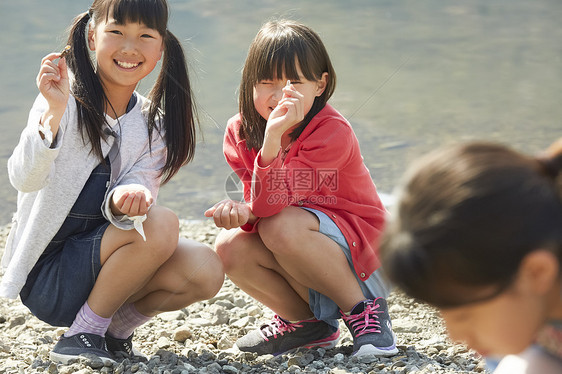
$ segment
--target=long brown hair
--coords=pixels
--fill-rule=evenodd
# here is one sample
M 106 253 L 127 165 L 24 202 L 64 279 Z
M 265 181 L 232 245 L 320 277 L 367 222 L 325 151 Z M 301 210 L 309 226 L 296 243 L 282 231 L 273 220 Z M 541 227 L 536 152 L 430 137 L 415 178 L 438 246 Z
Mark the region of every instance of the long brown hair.
M 410 295 L 440 307 L 451 307 L 491 298 L 509 288 L 524 256 L 535 249 L 551 249 L 562 262 L 562 139 L 545 154 L 537 158 L 522 154 L 502 145 L 478 142 L 444 148 L 425 156 L 410 168 L 401 186 L 398 203 L 386 224 L 380 249 L 383 266 L 390 279 Z
M 84 138 L 90 142 L 93 153 L 103 162 L 101 142 L 107 136 L 103 132 L 103 127 L 106 122 L 105 116 L 109 103 L 101 82 L 96 73 L 86 42 L 87 30 L 90 20 L 97 24 L 111 15 L 117 23 L 139 22 L 158 31 L 164 39 L 164 51 L 161 70 L 149 96 L 151 102 L 148 114 L 148 135 L 151 143 L 154 130 L 164 135 L 167 147 L 167 160 L 161 171 L 164 184 L 178 172 L 181 167 L 193 159 L 196 145 L 196 112 L 193 100 L 184 52 L 180 42 L 167 28 L 168 18 L 168 5 L 166 0 L 95 0 L 88 11 L 76 17 L 71 27 L 68 43 L 72 47 L 67 57 L 68 65 L 75 78 L 72 88 L 72 94 L 76 101 L 78 109 L 78 125 L 82 132 Z M 158 126 L 158 121 L 162 121 L 162 127 Z
M 248 148 L 258 149 L 262 147 L 267 119 L 262 118 L 255 108 L 253 97 L 254 86 L 260 81 L 266 79 L 285 79 L 295 80 L 299 79 L 297 66 L 299 66 L 305 78 L 311 81 L 319 81 L 324 73 L 328 73 L 327 87 L 321 95 L 315 98 L 312 108 L 305 116 L 304 120 L 291 132 L 291 137 L 294 141 L 299 136 L 310 121 L 318 112 L 322 110 L 333 93 L 336 85 L 336 76 L 326 49 L 319 36 L 310 28 L 294 21 L 286 20 L 269 21 L 262 26 L 249 48 L 241 79 L 239 99 L 239 109 L 242 119 L 242 125 L 240 131 L 240 137 L 246 140 Z

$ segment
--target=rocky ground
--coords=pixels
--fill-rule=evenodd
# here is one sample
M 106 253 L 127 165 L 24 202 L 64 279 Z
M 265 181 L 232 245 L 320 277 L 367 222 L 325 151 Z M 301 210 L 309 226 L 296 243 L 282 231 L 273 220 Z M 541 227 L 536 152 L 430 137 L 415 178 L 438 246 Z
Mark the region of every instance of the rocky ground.
M 220 293 L 210 300 L 192 305 L 181 311 L 166 313 L 158 316 L 137 330 L 133 345 L 149 357 L 146 361 L 123 360 L 109 367 L 94 358 L 84 358 L 68 365 L 57 365 L 49 360 L 49 351 L 65 329 L 51 327 L 32 316 L 19 300 L 0 299 L 0 373 L 82 373 L 152 373 L 175 374 L 202 373 L 225 374 L 250 373 L 331 373 L 335 374 L 354 373 L 487 373 L 483 360 L 478 355 L 462 346 L 454 345 L 448 340 L 441 320 L 434 309 L 411 299 L 396 291 L 389 297 L 390 313 L 398 340 L 399 355 L 388 358 L 365 357 L 351 358 L 352 339 L 342 322 L 342 337 L 337 347 L 329 350 L 321 349 L 299 351 L 277 357 L 256 355 L 237 351 L 232 348 L 234 341 L 272 316 L 272 312 L 250 298 L 227 279 Z M 212 245 L 218 230 L 208 222 L 182 222 L 182 235 Z M 0 248 L 3 249 L 8 227 L 0 228 Z

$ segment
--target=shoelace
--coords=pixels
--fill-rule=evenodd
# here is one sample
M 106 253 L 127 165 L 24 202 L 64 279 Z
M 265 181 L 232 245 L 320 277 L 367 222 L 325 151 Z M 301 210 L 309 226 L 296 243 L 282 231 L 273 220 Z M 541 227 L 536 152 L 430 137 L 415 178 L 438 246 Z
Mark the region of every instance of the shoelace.
M 367 303 L 365 307 L 364 311 L 358 314 L 352 314 L 348 316 L 343 315 L 342 317 L 352 328 L 354 332 L 356 337 L 369 333 L 381 333 L 381 327 L 380 322 L 377 314 L 383 313 L 385 312 L 381 310 L 377 310 L 380 306 L 372 303 Z
M 132 355 L 133 353 L 131 343 L 130 345 L 128 341 L 124 341 L 122 345 L 128 355 Z
M 265 341 L 269 341 L 269 337 L 273 336 L 274 339 L 279 335 L 283 336 L 285 332 L 292 332 L 296 330 L 296 328 L 303 327 L 302 325 L 295 323 L 286 322 L 281 318 L 277 315 L 275 315 L 272 321 L 266 324 L 262 325 L 260 329 L 260 333 L 265 340 Z

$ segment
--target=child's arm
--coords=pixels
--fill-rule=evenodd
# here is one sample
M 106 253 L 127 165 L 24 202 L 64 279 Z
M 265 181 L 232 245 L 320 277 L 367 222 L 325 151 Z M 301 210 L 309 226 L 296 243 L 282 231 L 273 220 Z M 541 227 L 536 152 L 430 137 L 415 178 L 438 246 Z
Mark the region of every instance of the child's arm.
M 277 156 L 281 148 L 281 139 L 283 134 L 292 127 L 298 124 L 304 119 L 304 108 L 303 95 L 295 89 L 294 85 L 287 81 L 287 85 L 283 89 L 283 96 L 276 107 L 270 115 L 268 119 L 264 136 L 264 142 L 261 151 L 260 167 L 265 167 L 270 165 Z
M 56 137 L 59 127 L 60 121 L 65 111 L 69 96 L 70 90 L 68 71 L 66 61 L 63 56 L 61 59 L 62 53 L 52 53 L 43 58 L 37 78 L 37 85 L 41 93 L 47 101 L 48 105 L 47 109 L 40 118 L 40 125 L 47 127 L 52 133 L 52 140 Z M 44 139 L 46 133 L 40 132 L 41 137 Z M 54 60 L 59 59 L 57 64 Z
M 134 221 L 129 219 L 124 220 L 122 216 L 134 217 L 143 216 L 148 210 L 151 205 L 156 201 L 161 180 L 160 171 L 165 164 L 166 156 L 166 147 L 163 138 L 158 134 L 154 132 L 151 151 L 147 147 L 144 153 L 135 161 L 133 166 L 122 175 L 115 186 L 108 193 L 104 202 L 104 215 L 112 224 L 121 229 L 126 230 L 134 229 Z
M 285 207 L 289 205 L 303 205 L 308 201 L 320 200 L 327 196 L 331 198 L 337 198 L 337 183 L 334 191 L 331 183 L 299 183 L 299 175 L 318 181 L 319 171 L 331 178 L 337 182 L 353 154 L 358 158 L 359 147 L 351 128 L 338 120 L 334 119 L 323 124 L 298 144 L 298 154 L 283 162 L 279 154 L 267 167 L 262 167 L 260 162 L 261 152 L 257 155 L 253 171 L 254 175 L 252 186 L 251 207 L 254 214 L 259 217 L 267 217 L 278 213 Z
M 52 171 L 53 163 L 57 156 L 60 149 L 61 130 L 59 133 L 61 120 L 65 114 L 67 105 L 69 101 L 69 85 L 66 64 L 64 59 L 57 64 L 53 62 L 60 54 L 54 53 L 45 57 L 42 61 L 40 71 L 37 77 L 37 84 L 41 93 L 37 98 L 30 111 L 27 125 L 20 136 L 20 140 L 8 162 L 8 171 L 11 184 L 20 192 L 32 192 L 42 189 L 48 182 Z M 51 135 L 49 139 L 44 139 L 47 133 Z
M 228 164 L 240 179 L 243 184 L 244 198 L 245 201 L 250 201 L 251 195 L 250 190 L 251 186 L 253 162 L 252 150 L 248 150 L 245 144 L 239 137 L 239 117 L 235 116 L 229 120 L 225 133 L 223 144 L 223 153 Z M 250 204 L 243 202 L 228 200 L 223 200 L 207 210 L 204 215 L 207 217 L 213 217 L 216 225 L 227 229 L 239 227 L 246 231 L 251 230 L 257 218 L 252 212 Z

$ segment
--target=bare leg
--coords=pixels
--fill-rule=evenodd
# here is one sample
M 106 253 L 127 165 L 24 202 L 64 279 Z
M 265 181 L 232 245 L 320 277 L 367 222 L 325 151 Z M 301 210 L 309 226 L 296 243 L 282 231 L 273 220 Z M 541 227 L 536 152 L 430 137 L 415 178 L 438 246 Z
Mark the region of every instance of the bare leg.
M 127 302 L 134 302 L 135 306 L 139 312 L 147 316 L 153 316 L 161 312 L 167 311 L 178 310 L 199 301 L 211 298 L 220 290 L 224 280 L 224 274 L 220 260 L 214 251 L 206 245 L 180 237 L 178 247 L 170 259 L 159 268 L 152 278 L 141 291 L 131 297 Z
M 224 230 L 218 235 L 215 245 L 217 253 L 221 258 L 227 275 L 234 283 L 251 296 L 265 305 L 284 318 L 291 320 L 300 320 L 312 317 L 312 313 L 308 304 L 308 289 L 294 280 L 277 262 L 274 256 L 263 243 L 257 233 L 248 233 L 238 229 Z
M 337 243 L 319 231 L 319 221 L 315 214 L 303 209 L 289 206 L 283 209 L 280 213 L 260 220 L 257 234 L 249 234 L 239 230 L 228 236 L 223 233 L 217 240 L 216 249 L 230 278 L 243 290 L 270 308 L 283 318 L 291 320 L 303 320 L 311 316 L 307 295 L 309 289 L 314 289 L 334 301 L 343 312 L 351 312 L 355 305 L 366 299 L 353 271 L 349 266 L 346 256 Z M 329 324 L 312 321 L 302 321 L 298 324 L 287 324 L 279 320 L 275 320 L 239 339 L 236 344 L 241 350 L 261 354 L 279 354 L 293 348 L 317 344 L 332 348 L 337 342 L 340 333 L 333 330 Z M 371 354 L 386 356 L 397 353 L 394 336 L 388 324 L 381 324 L 383 331 L 365 330 L 367 326 L 375 326 L 381 312 L 388 316 L 385 303 L 374 305 L 373 300 L 360 304 L 363 309 L 344 319 L 354 339 L 354 354 L 362 355 Z M 284 332 L 301 331 L 315 335 L 314 339 L 298 338 L 298 332 L 294 336 L 293 345 L 285 345 L 290 340 L 283 340 Z M 384 310 L 375 311 L 381 304 Z
M 147 241 L 143 241 L 142 237 L 134 230 L 124 231 L 110 225 L 102 238 L 101 249 L 101 258 L 102 268 L 88 299 L 89 306 L 98 315 L 108 318 L 126 301 L 136 301 L 135 305 L 140 312 L 148 316 L 154 315 L 161 311 L 179 309 L 194 302 L 214 295 L 220 287 L 224 278 L 220 261 L 210 248 L 198 243 L 182 239 L 178 245 L 179 231 L 179 224 L 176 216 L 172 211 L 155 205 L 150 211 L 143 225 Z M 188 289 L 195 284 L 199 285 L 194 289 Z
M 264 244 L 271 252 L 279 264 L 292 278 L 305 287 L 314 289 L 330 298 L 345 312 L 349 311 L 359 302 L 365 298 L 344 254 L 338 244 L 325 235 L 319 232 L 319 223 L 317 217 L 312 213 L 300 208 L 289 206 L 274 216 L 262 219 L 259 225 L 259 234 Z

